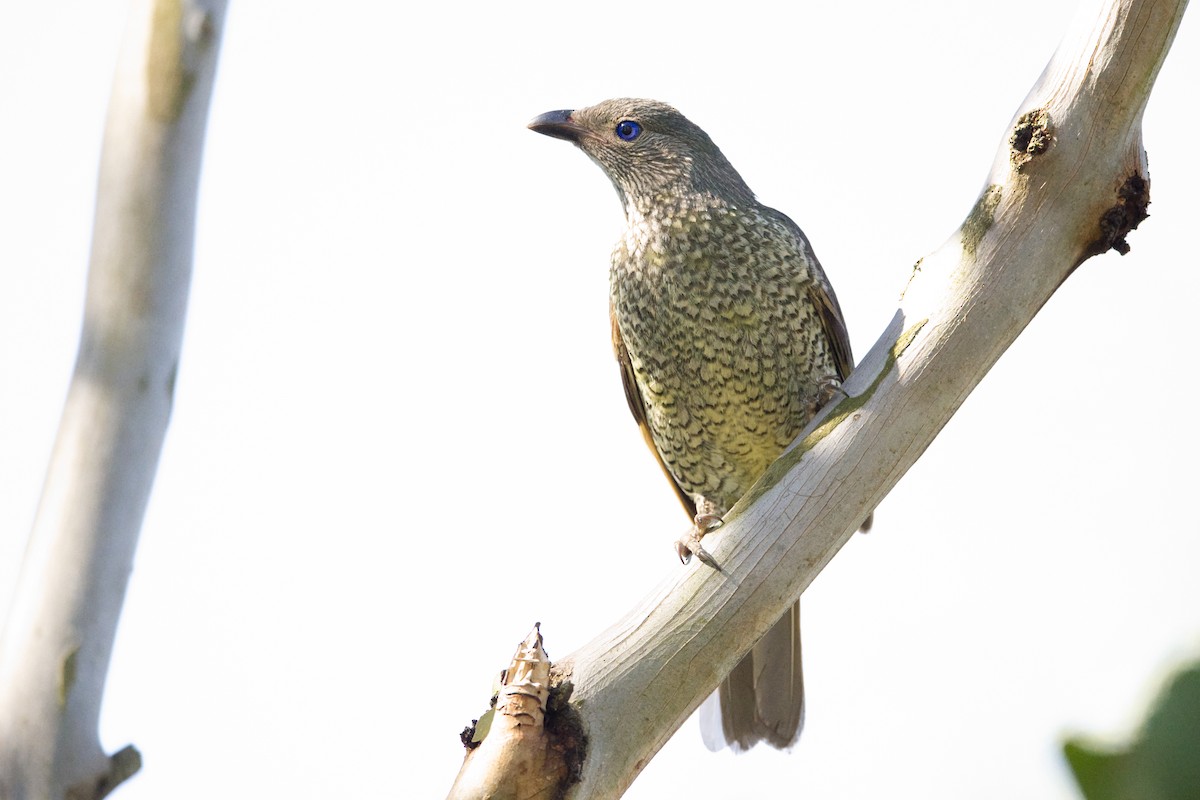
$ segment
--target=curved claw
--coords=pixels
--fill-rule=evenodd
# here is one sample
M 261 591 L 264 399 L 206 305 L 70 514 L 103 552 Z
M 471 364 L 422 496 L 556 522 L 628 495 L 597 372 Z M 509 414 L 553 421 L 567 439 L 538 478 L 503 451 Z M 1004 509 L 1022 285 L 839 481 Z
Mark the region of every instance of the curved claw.
M 685 565 L 689 563 L 693 554 L 693 548 L 689 546 L 689 542 L 684 537 L 674 543 L 676 551 L 681 563 Z M 697 542 L 694 546 L 698 549 L 703 550 Z
M 822 377 L 819 385 L 817 397 L 817 405 L 818 409 L 825 406 L 840 395 L 845 397 L 846 395 L 842 388 L 841 380 L 836 375 L 827 375 Z
M 715 559 L 704 549 L 700 542 L 701 538 L 715 530 L 723 525 L 723 521 L 717 514 L 699 514 L 695 516 L 693 528 L 686 534 L 675 542 L 676 551 L 681 561 L 685 565 L 689 563 L 694 554 L 702 563 L 719 570 L 719 566 Z
M 694 554 L 702 563 L 720 571 L 720 566 L 713 556 L 699 543 L 699 539 L 692 534 L 681 538 L 675 542 L 676 550 L 682 564 L 687 565 Z

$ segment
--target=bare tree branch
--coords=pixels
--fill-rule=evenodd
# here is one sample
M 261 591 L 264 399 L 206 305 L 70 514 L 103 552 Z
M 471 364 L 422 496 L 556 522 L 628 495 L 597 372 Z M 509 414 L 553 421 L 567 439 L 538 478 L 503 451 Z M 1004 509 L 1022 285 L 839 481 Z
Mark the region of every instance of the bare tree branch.
M 226 0 L 138 0 L 128 23 L 109 108 L 99 175 L 93 244 L 80 349 L 41 499 L 0 650 L 0 797 L 10 800 L 29 798 L 101 798 L 140 767 L 140 756 L 131 746 L 106 756 L 97 737 L 100 705 L 114 638 L 140 528 L 168 422 L 180 350 L 191 269 L 196 198 L 205 127 Z
M 588 645 L 554 666 L 557 685 L 572 687 L 570 706 L 579 716 L 588 741 L 581 777 L 564 795 L 575 799 L 619 797 L 664 743 L 822 569 L 931 442 L 974 387 L 1058 287 L 1083 260 L 1113 248 L 1126 253 L 1125 235 L 1144 218 L 1150 188 L 1140 122 L 1152 86 L 1186 8 L 1186 0 L 1110 0 L 1084 3 L 1047 68 L 1015 116 L 976 204 L 952 239 L 916 265 L 893 321 L 844 387 L 848 396 L 826 411 L 738 504 L 712 542 L 721 573 L 699 565 L 671 576 L 636 609 Z M 450 798 L 473 797 L 456 783 Z M 490 796 L 525 797 L 516 791 Z

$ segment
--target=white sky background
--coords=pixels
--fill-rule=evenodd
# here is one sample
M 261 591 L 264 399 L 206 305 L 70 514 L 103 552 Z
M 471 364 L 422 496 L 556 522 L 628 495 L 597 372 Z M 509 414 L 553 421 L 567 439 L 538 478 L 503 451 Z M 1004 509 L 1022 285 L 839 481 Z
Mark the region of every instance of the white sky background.
M 193 288 L 175 411 L 147 517 L 110 675 L 101 736 L 110 750 L 134 741 L 145 757 L 145 770 L 116 794 L 121 800 L 276 797 L 426 798 L 444 796 L 462 759 L 457 731 L 484 710 L 493 678 L 536 619 L 553 657 L 565 656 L 604 629 L 676 566 L 671 542 L 688 524 L 629 417 L 609 348 L 607 254 L 622 225 L 619 203 L 601 172 L 572 146 L 524 130 L 534 114 L 631 94 L 669 100 L 707 130 L 758 194 L 802 225 L 835 284 L 860 356 L 886 326 L 914 261 L 938 247 L 971 208 L 1012 116 L 1054 50 L 1076 3 L 794 3 L 315 4 L 234 0 L 225 33 L 205 152 Z M 1091 259 L 1068 280 L 878 510 L 873 534 L 854 538 L 805 594 L 806 732 L 792 754 L 709 755 L 689 721 L 629 790 L 627 798 L 1073 798 L 1058 741 L 1074 729 L 1123 734 L 1172 661 L 1200 650 L 1200 525 L 1193 514 L 1199 418 L 1192 406 L 1197 276 L 1196 80 L 1200 30 L 1192 10 L 1166 62 L 1144 120 L 1153 181 L 1151 217 L 1130 239 L 1132 254 Z M 125 3 L 77 1 L 0 6 L 0 606 L 6 603 L 35 507 L 77 342 L 103 119 Z

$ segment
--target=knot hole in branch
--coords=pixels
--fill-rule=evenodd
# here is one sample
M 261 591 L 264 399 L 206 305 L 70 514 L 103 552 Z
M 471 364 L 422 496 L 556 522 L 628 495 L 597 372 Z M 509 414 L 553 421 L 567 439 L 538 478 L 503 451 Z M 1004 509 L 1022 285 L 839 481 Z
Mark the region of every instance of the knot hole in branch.
M 1018 172 L 1031 160 L 1048 149 L 1053 139 L 1053 134 L 1048 113 L 1043 108 L 1024 113 L 1019 119 L 1009 140 L 1011 149 L 1010 162 Z
M 1149 183 L 1141 174 L 1134 173 L 1127 178 L 1118 191 L 1118 203 L 1104 212 L 1099 221 L 1100 237 L 1088 247 L 1088 255 L 1097 255 L 1112 249 L 1123 255 L 1131 251 L 1125 237 L 1149 216 L 1147 209 L 1150 202 Z

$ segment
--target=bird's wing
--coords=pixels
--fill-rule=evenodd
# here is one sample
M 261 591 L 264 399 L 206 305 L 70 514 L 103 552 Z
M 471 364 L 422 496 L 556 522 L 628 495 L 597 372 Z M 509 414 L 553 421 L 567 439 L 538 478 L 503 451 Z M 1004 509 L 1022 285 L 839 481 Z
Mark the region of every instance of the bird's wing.
M 673 477 L 664 461 L 660 452 L 653 439 L 645 413 L 645 409 L 636 380 L 634 369 L 627 349 L 623 341 L 615 314 L 610 310 L 611 331 L 613 348 L 620 369 L 623 387 L 630 410 L 641 431 L 646 442 L 675 491 L 690 518 L 696 516 L 696 508 L 693 499 L 686 494 Z
M 817 265 L 815 279 L 809 286 L 810 299 L 816 309 L 827 340 L 831 343 L 839 379 L 845 380 L 853 370 L 854 362 L 847 330 L 836 298 L 831 287 Z M 815 265 L 817 261 L 810 251 L 809 256 Z
M 825 274 L 806 236 L 797 224 L 785 214 L 769 207 L 763 207 L 765 213 L 774 217 L 793 233 L 802 259 L 806 262 L 812 281 L 809 286 L 809 298 L 815 308 L 827 339 L 832 345 L 835 364 L 841 379 L 847 379 L 855 364 L 844 318 L 831 284 Z
M 837 299 L 830 284 L 811 249 L 799 228 L 793 224 L 806 250 L 807 257 L 813 266 L 813 280 L 809 288 L 810 299 L 816 309 L 823 328 L 828 340 L 832 345 L 835 364 L 841 379 L 846 379 L 852 371 L 855 363 L 853 357 L 846 327 Z M 869 532 L 873 524 L 873 512 L 864 520 L 859 529 L 863 533 Z

